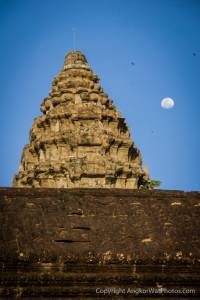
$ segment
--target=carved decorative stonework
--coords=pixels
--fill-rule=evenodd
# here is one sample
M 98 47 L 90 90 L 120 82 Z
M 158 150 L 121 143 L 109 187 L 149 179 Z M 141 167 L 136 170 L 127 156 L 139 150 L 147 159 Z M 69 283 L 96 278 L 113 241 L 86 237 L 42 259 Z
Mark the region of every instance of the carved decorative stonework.
M 99 188 L 130 188 L 135 189 L 143 187 L 151 188 L 151 181 L 142 167 L 142 162 L 140 151 L 135 147 L 134 143 L 130 137 L 130 131 L 122 115 L 118 112 L 110 99 L 100 86 L 98 76 L 93 73 L 84 55 L 78 51 L 71 52 L 66 56 L 64 66 L 60 73 L 54 79 L 52 85 L 52 89 L 41 105 L 42 116 L 36 118 L 30 132 L 30 143 L 24 147 L 18 175 L 14 176 L 13 187 L 45 187 L 68 188 L 78 187 Z
M 0 299 L 55 300 L 90 300 L 132 299 L 179 300 L 200 299 L 200 241 L 199 237 L 200 219 L 199 211 L 200 197 L 200 192 L 190 192 L 163 190 L 146 191 L 126 189 L 87 189 L 9 188 L 0 188 L 0 218 L 1 222 L 0 239 Z M 130 289 L 136 293 L 130 292 L 116 294 L 113 290 L 120 291 Z M 100 293 L 100 289 L 112 292 L 104 294 Z

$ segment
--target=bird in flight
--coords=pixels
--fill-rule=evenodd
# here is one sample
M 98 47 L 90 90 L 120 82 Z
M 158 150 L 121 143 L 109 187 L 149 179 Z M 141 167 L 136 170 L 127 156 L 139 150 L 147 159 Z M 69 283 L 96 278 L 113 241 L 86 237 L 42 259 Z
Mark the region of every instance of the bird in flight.
M 200 51 L 200 50 L 196 50 L 198 51 L 192 53 L 193 56 L 197 56 L 198 53 L 199 55 Z

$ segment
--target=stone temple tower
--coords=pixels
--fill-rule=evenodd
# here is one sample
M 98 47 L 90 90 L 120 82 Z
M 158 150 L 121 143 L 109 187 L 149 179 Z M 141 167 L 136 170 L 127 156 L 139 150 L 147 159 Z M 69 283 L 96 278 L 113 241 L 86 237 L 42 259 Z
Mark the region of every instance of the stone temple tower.
M 130 137 L 130 131 L 122 115 L 118 112 L 110 99 L 100 86 L 98 76 L 94 74 L 87 62 L 85 57 L 80 51 L 72 51 L 66 56 L 63 68 L 53 81 L 51 91 L 41 105 L 41 109 L 42 115 L 36 118 L 30 131 L 30 143 L 24 147 L 18 174 L 14 176 L 13 187 L 41 187 L 64 188 L 119 188 L 136 189 L 144 187 L 151 188 L 151 181 L 143 169 L 140 152 L 135 146 L 133 141 Z

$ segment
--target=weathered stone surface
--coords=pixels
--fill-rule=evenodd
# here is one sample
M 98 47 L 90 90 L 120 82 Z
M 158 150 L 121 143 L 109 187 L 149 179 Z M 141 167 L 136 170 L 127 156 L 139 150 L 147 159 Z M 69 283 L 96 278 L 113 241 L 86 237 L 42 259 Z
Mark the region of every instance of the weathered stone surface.
M 78 187 L 95 188 L 140 188 L 144 186 L 151 189 L 151 182 L 147 174 L 142 168 L 142 161 L 140 152 L 136 147 L 130 136 L 130 131 L 123 118 L 100 86 L 98 76 L 94 74 L 89 66 L 85 57 L 80 51 L 75 52 L 71 52 L 66 56 L 63 68 L 56 78 L 53 80 L 52 89 L 41 105 L 42 116 L 36 118 L 30 132 L 30 143 L 24 147 L 19 172 L 14 178 L 13 182 L 13 186 L 18 187 L 45 187 L 68 188 Z
M 10 297 L 14 295 L 26 297 L 47 297 L 54 299 L 61 297 L 83 299 L 93 299 L 97 297 L 96 288 L 157 288 L 161 287 L 169 289 L 195 289 L 195 296 L 199 298 L 200 270 L 200 249 L 199 228 L 200 192 L 163 191 L 159 190 L 149 191 L 142 191 L 123 189 L 49 189 L 1 188 L 0 193 L 0 217 L 1 221 L 0 234 L 0 259 L 2 269 L 0 295 Z M 175 292 L 161 299 L 168 299 L 177 296 Z M 119 300 L 134 296 L 121 294 Z M 193 295 L 184 295 L 184 299 L 191 299 Z M 149 300 L 158 295 L 148 295 Z M 183 295 L 179 294 L 177 299 L 181 299 Z M 140 300 L 144 295 L 140 294 Z M 117 295 L 111 295 L 110 299 Z

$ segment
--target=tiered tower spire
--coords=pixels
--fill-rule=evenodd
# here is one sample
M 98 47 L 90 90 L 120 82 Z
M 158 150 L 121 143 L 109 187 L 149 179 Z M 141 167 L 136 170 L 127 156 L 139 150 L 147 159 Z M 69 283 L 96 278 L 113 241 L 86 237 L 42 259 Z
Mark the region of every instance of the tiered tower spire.
M 65 58 L 64 66 L 60 73 L 54 78 L 52 85 L 52 89 L 41 105 L 42 116 L 36 118 L 30 131 L 30 143 L 24 147 L 18 175 L 14 176 L 13 186 L 18 187 L 45 187 L 68 188 L 78 187 L 97 188 L 131 188 L 135 189 L 143 187 L 151 188 L 151 182 L 148 176 L 142 168 L 142 162 L 139 150 L 135 147 L 134 143 L 130 137 L 130 131 L 123 118 L 100 86 L 98 77 L 92 71 L 84 55 L 78 51 L 72 51 Z

